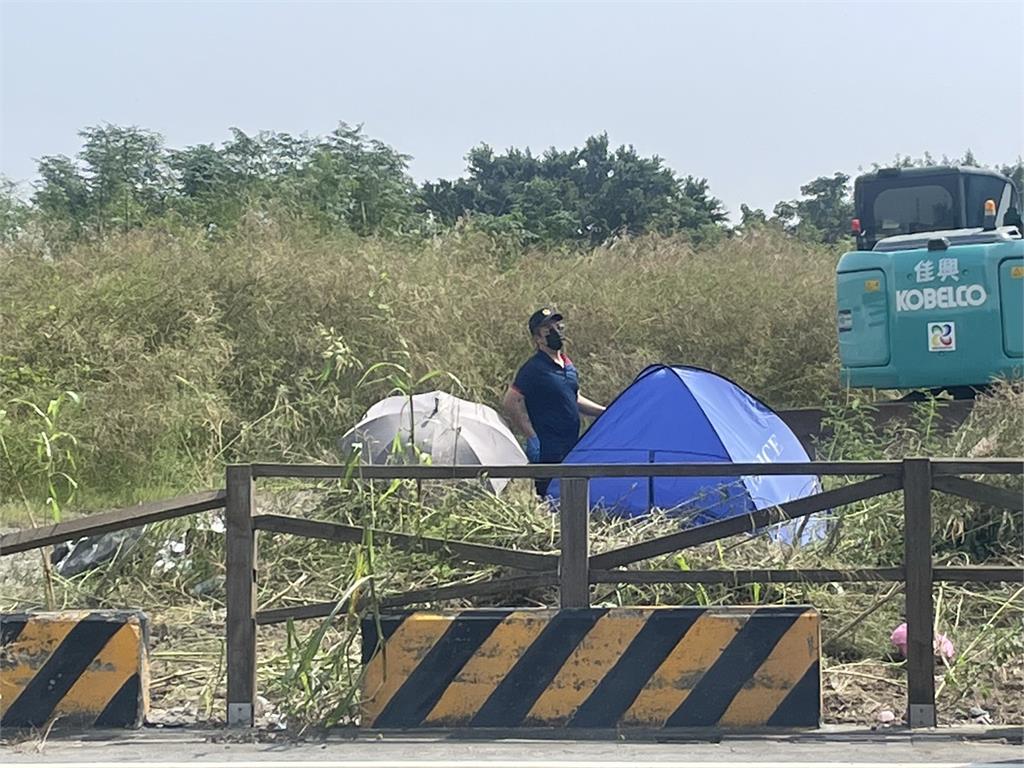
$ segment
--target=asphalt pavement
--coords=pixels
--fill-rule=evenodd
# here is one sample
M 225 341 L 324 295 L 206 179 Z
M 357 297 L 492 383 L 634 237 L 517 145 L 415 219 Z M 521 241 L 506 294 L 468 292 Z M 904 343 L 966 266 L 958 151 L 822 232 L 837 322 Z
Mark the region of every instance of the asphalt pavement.
M 808 768 L 819 765 L 869 768 L 884 766 L 899 768 L 951 768 L 963 766 L 1024 766 L 1021 729 L 890 731 L 833 728 L 787 736 L 723 736 L 711 741 L 680 737 L 660 740 L 614 739 L 567 740 L 549 739 L 497 739 L 396 735 L 354 736 L 343 733 L 301 738 L 247 732 L 153 729 L 131 732 L 51 733 L 46 737 L 4 733 L 0 748 L 0 763 L 90 767 L 157 764 L 163 768 L 212 768 L 216 766 L 258 764 L 262 768 L 464 768 L 481 765 L 503 768 L 637 768 L 648 765 L 658 768 L 718 768 L 725 765 L 765 768 Z

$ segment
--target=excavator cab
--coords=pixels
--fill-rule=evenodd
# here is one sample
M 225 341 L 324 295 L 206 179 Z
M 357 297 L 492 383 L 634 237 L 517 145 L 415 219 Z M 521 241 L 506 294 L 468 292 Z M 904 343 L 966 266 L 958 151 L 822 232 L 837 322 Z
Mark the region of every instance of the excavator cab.
M 927 232 L 959 230 L 984 227 L 984 203 L 990 199 L 996 203 L 995 227 L 1021 226 L 1021 210 L 1019 194 L 1010 179 L 994 171 L 971 167 L 886 168 L 858 177 L 855 182 L 854 191 L 856 217 L 852 223 L 858 251 L 871 251 L 879 241 L 889 237 Z

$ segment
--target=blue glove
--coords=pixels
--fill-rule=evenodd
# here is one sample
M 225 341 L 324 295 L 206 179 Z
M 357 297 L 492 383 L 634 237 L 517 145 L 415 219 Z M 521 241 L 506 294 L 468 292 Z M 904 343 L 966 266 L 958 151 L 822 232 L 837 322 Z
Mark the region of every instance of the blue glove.
M 535 435 L 526 439 L 525 448 L 525 453 L 530 463 L 539 463 L 540 461 L 541 449 L 539 437 Z

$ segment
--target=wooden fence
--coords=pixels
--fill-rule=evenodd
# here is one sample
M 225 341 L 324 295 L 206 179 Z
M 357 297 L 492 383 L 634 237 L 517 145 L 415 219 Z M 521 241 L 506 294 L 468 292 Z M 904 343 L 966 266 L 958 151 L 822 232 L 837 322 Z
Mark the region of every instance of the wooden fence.
M 898 461 L 859 462 L 650 464 L 630 465 L 415 466 L 358 467 L 354 474 L 363 480 L 451 480 L 480 478 L 560 478 L 559 552 L 534 552 L 374 529 L 373 538 L 407 550 L 440 553 L 472 563 L 502 566 L 524 573 L 468 584 L 452 584 L 382 597 L 381 608 L 505 594 L 545 586 L 557 586 L 560 608 L 588 607 L 591 584 L 750 583 L 905 582 L 907 630 L 908 719 L 911 728 L 936 725 L 933 647 L 933 583 L 1024 583 L 1024 572 L 1018 567 L 933 567 L 931 544 L 931 497 L 934 490 L 1021 513 L 1024 508 L 1022 494 L 962 476 L 1024 475 L 1024 459 L 945 459 L 909 458 Z M 363 541 L 365 528 L 281 515 L 260 514 L 255 505 L 254 485 L 259 478 L 333 479 L 353 474 L 345 465 L 247 464 L 228 466 L 226 491 L 212 491 L 174 500 L 145 505 L 0 537 L 0 556 L 91 535 L 226 506 L 227 672 L 228 725 L 251 726 L 256 694 L 256 634 L 258 625 L 329 616 L 337 603 L 327 602 L 256 611 L 257 531 L 291 534 L 324 540 L 357 543 Z M 883 568 L 689 571 L 623 569 L 626 565 L 892 492 L 902 492 L 904 515 L 904 562 Z M 746 475 L 809 475 L 867 478 L 769 509 L 700 526 L 598 554 L 590 552 L 588 480 L 599 477 L 738 477 Z

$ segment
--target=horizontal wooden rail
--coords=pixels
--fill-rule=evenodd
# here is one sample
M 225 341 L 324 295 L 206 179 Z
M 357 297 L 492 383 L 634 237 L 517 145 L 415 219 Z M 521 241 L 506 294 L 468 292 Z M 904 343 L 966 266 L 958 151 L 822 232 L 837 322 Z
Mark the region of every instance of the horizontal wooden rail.
M 557 583 L 557 574 L 553 572 L 495 579 L 479 582 L 453 584 L 402 593 L 385 597 L 379 601 L 379 608 L 399 607 L 422 603 L 487 596 L 553 586 Z M 256 615 L 256 623 L 260 625 L 279 623 L 291 620 L 322 618 L 330 615 L 336 607 L 337 602 L 322 602 L 260 611 Z M 368 603 L 364 598 L 356 607 L 361 610 L 367 607 Z
M 87 516 L 65 522 L 21 530 L 0 536 L 0 556 L 10 555 L 87 536 L 93 536 L 225 507 L 226 494 L 224 490 L 212 490 L 167 500 L 146 503 L 135 506 Z
M 964 459 L 941 458 L 931 460 L 932 477 L 968 475 L 1024 475 L 1024 459 L 1016 458 Z
M 367 529 L 349 525 L 277 515 L 256 515 L 253 519 L 253 526 L 259 530 L 290 534 L 324 540 L 360 543 L 368 531 L 375 541 L 389 542 L 402 549 L 409 551 L 447 553 L 461 560 L 509 567 L 530 571 L 554 571 L 558 564 L 558 555 L 524 550 L 516 550 L 493 546 L 407 534 L 377 529 Z
M 626 477 L 735 477 L 750 475 L 877 475 L 900 476 L 902 466 L 900 461 L 847 461 L 843 462 L 743 463 L 726 462 L 622 464 L 542 464 L 479 466 L 473 465 L 381 465 L 273 464 L 265 463 L 252 465 L 254 477 L 300 478 L 327 479 L 349 477 L 367 480 L 389 480 L 396 479 L 429 480 L 474 479 L 483 476 L 494 478 L 553 478 L 566 477 L 589 478 Z
M 904 571 L 902 567 L 868 568 L 841 570 L 815 569 L 792 569 L 704 570 L 676 571 L 664 569 L 654 570 L 611 570 L 591 569 L 590 574 L 590 583 L 651 584 L 743 584 L 760 582 L 773 583 L 896 582 L 904 581 Z
M 933 567 L 933 581 L 953 583 L 1024 583 L 1024 569 L 1018 566 L 964 566 L 962 567 Z
M 479 466 L 475 465 L 367 465 L 259 463 L 253 465 L 253 477 L 303 478 L 336 479 L 351 476 L 366 480 L 416 479 L 421 480 L 474 479 L 485 475 L 492 478 L 621 477 L 735 477 L 747 475 L 872 475 L 899 476 L 903 463 L 895 460 L 881 461 L 850 461 L 771 463 L 733 463 L 729 462 L 630 464 L 548 464 Z M 1024 459 L 994 458 L 990 459 L 932 459 L 933 476 L 944 476 L 1000 474 L 1024 475 Z
M 590 583 L 649 584 L 724 584 L 775 583 L 835 583 L 902 582 L 906 578 L 903 567 L 884 568 L 834 569 L 758 569 L 677 571 L 665 569 L 644 570 L 592 569 L 589 574 Z M 1009 566 L 971 566 L 967 567 L 937 567 L 933 569 L 934 581 L 952 583 L 1024 583 L 1024 568 Z
M 817 512 L 896 491 L 901 487 L 901 479 L 894 477 L 877 477 L 786 503 L 780 506 L 726 519 L 592 556 L 590 562 L 591 568 L 602 569 L 620 566 L 673 552 L 737 534 L 750 533 L 772 524 L 805 516 Z
M 932 488 L 938 491 L 951 494 L 984 504 L 1014 511 L 1024 511 L 1024 494 L 1020 491 L 1015 491 L 964 478 L 939 476 L 932 479 Z

